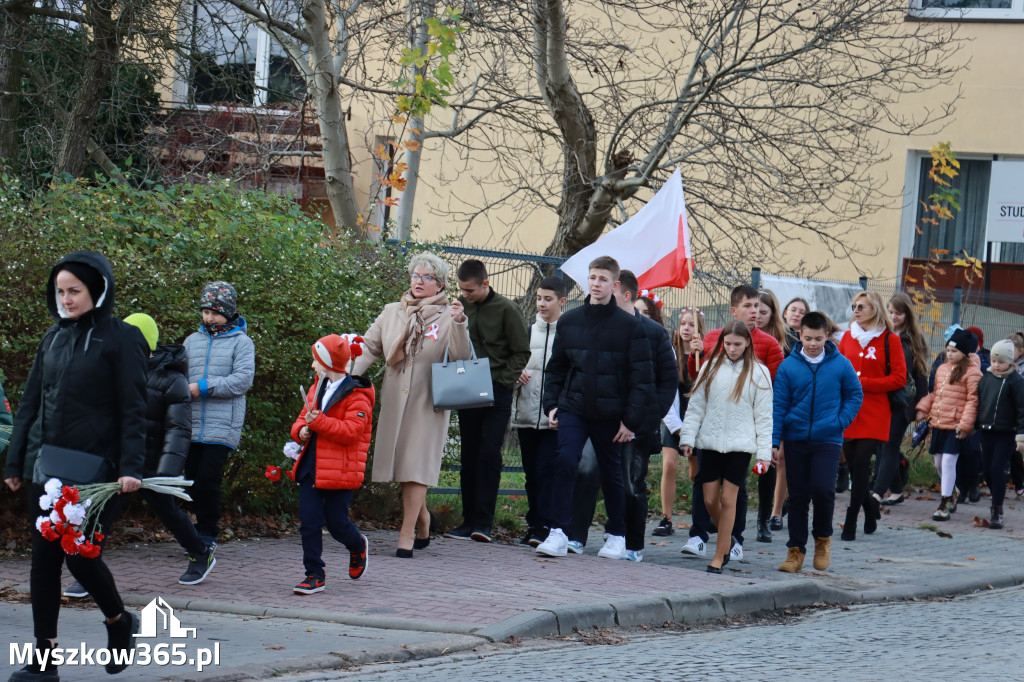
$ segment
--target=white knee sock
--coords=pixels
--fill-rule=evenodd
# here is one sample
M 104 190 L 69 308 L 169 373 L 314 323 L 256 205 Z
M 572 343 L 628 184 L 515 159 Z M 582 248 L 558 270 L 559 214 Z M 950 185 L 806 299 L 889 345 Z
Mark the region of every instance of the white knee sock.
M 941 455 L 941 493 L 943 497 L 952 496 L 956 480 L 958 455 L 945 453 Z

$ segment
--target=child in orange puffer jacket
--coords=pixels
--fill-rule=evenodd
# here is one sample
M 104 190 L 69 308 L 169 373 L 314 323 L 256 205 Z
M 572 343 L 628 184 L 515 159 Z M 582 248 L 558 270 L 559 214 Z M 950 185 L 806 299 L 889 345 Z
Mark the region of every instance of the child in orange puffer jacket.
M 917 405 L 917 420 L 931 419 L 932 439 L 930 449 L 940 475 L 942 499 L 932 518 L 941 521 L 948 520 L 951 512 L 956 512 L 958 492 L 955 488 L 957 458 L 962 448 L 967 447 L 965 439 L 973 432 L 978 408 L 978 384 L 982 377 L 979 358 L 975 353 L 977 345 L 974 336 L 965 330 L 957 329 L 949 340 L 946 350 L 946 361 L 937 369 L 934 390 Z
M 364 377 L 347 375 L 347 367 L 351 357 L 361 355 L 361 339 L 353 335 L 329 335 L 318 340 L 312 347 L 313 360 L 312 367 L 318 376 L 305 398 L 307 403 L 291 428 L 292 438 L 304 445 L 289 475 L 300 485 L 299 511 L 305 580 L 295 586 L 294 593 L 312 594 L 325 589 L 325 565 L 322 559 L 322 528 L 326 525 L 332 537 L 346 546 L 350 553 L 349 578 L 358 579 L 365 573 L 369 543 L 348 517 L 353 491 L 363 483 L 371 434 L 372 416 L 375 394 L 372 383 Z

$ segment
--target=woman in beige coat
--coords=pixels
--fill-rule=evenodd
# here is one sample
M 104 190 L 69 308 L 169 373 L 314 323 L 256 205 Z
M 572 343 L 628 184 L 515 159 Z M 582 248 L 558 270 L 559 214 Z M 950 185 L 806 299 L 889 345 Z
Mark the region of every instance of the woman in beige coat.
M 448 345 L 450 360 L 471 358 L 472 348 L 463 306 L 458 300 L 449 302 L 445 289 L 450 268 L 432 252 L 414 255 L 409 264 L 410 286 L 399 302 L 388 304 L 363 336 L 366 352 L 356 359 L 352 374 L 363 374 L 378 357 L 385 357 L 386 367 L 381 394 L 381 411 L 378 419 L 372 469 L 372 482 L 400 482 L 402 487 L 403 519 L 396 556 L 411 559 L 418 524 L 421 537 L 415 545 L 424 548 L 429 540 L 429 515 L 425 502 L 427 487 L 437 485 L 444 446 L 448 433 L 450 411 L 434 412 L 431 394 L 431 364 L 441 362 Z

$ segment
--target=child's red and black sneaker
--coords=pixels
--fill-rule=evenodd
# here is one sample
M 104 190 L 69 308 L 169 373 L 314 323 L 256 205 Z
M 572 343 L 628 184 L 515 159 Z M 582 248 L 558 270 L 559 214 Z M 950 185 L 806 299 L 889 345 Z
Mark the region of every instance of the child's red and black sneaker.
M 368 540 L 364 534 L 362 537 L 363 543 L 363 548 L 361 552 L 350 552 L 350 559 L 349 574 L 351 579 L 356 580 L 360 578 L 365 573 L 368 561 Z
M 325 590 L 325 575 L 320 575 L 308 574 L 305 579 L 293 588 L 294 593 L 307 594 L 313 594 Z

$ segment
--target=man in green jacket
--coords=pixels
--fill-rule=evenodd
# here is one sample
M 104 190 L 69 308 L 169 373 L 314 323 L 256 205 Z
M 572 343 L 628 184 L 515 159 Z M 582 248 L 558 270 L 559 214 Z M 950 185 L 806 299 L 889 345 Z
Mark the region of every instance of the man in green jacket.
M 458 410 L 461 439 L 461 463 L 460 482 L 464 521 L 460 527 L 447 533 L 446 537 L 489 542 L 502 466 L 502 449 L 510 416 L 514 387 L 530 357 L 529 334 L 524 316 L 512 301 L 497 293 L 490 287 L 486 267 L 480 260 L 469 259 L 458 268 L 457 277 L 462 295 L 460 299 L 467 315 L 470 335 L 477 356 L 489 358 L 493 386 L 494 404 L 489 407 Z

